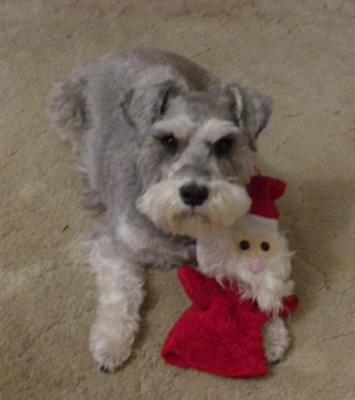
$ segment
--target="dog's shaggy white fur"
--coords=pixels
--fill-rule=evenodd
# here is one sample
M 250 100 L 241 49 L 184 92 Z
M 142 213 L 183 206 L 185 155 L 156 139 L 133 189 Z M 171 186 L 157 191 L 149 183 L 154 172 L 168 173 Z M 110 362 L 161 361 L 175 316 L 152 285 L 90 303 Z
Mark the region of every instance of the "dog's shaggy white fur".
M 79 155 L 81 168 L 87 187 L 88 205 L 106 209 L 104 222 L 87 242 L 88 259 L 97 276 L 99 295 L 96 319 L 93 323 L 90 336 L 90 351 L 103 371 L 113 371 L 129 357 L 139 324 L 139 310 L 144 297 L 144 266 L 151 265 L 166 267 L 190 261 L 195 258 L 194 249 L 186 236 L 203 236 L 228 227 L 247 209 L 248 199 L 244 186 L 253 172 L 253 156 L 257 136 L 266 125 L 271 114 L 271 100 L 253 89 L 241 87 L 235 84 L 224 85 L 214 76 L 182 57 L 154 49 L 139 49 L 105 56 L 98 60 L 80 67 L 67 78 L 55 85 L 49 96 L 49 113 L 63 140 L 68 140 Z M 266 336 L 267 353 L 272 361 L 281 357 L 287 346 L 286 340 L 276 344 L 271 339 L 276 331 L 285 331 L 284 326 L 277 320 Z
M 210 200 L 206 202 L 196 210 L 192 210 L 176 196 L 177 191 L 186 184 L 186 180 L 176 180 L 170 181 L 160 182 L 154 185 L 138 200 L 137 205 L 139 210 L 150 218 L 155 224 L 160 226 L 165 230 L 169 231 L 175 234 L 188 234 L 194 237 L 200 237 L 230 225 L 239 217 L 248 211 L 250 203 L 248 196 L 245 190 L 237 185 L 233 185 L 222 180 L 215 180 L 208 185 Z

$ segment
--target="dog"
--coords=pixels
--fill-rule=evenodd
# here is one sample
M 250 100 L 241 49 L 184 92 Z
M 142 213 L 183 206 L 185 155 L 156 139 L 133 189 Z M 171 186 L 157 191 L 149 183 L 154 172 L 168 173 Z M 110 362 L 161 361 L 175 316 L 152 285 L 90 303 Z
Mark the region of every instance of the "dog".
M 92 356 L 102 371 L 111 372 L 118 368 L 129 358 L 140 321 L 139 310 L 144 298 L 144 272 L 146 266 L 153 265 L 165 268 L 194 260 L 195 250 L 190 238 L 203 236 L 231 226 L 244 210 L 238 207 L 238 200 L 254 170 L 257 137 L 267 124 L 272 111 L 272 99 L 251 88 L 221 83 L 215 76 L 183 57 L 169 52 L 149 48 L 130 50 L 108 55 L 79 67 L 65 79 L 55 84 L 49 95 L 49 113 L 61 139 L 70 143 L 74 152 L 79 156 L 79 168 L 84 177 L 88 206 L 105 210 L 103 222 L 86 242 L 89 262 L 96 274 L 99 294 L 96 316 L 91 328 L 89 346 Z M 286 328 L 281 320 L 277 319 L 268 326 L 265 338 L 266 353 L 269 361 L 276 362 L 282 357 L 288 345 Z

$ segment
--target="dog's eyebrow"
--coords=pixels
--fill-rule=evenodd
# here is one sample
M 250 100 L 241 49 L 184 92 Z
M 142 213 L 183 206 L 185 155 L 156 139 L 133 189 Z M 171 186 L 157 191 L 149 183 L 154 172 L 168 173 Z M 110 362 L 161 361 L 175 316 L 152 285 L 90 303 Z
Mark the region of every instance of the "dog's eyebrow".
M 193 131 L 196 127 L 196 125 L 190 119 L 185 116 L 179 116 L 181 117 L 170 118 L 172 119 L 161 120 L 155 123 L 154 127 L 157 131 L 157 135 L 168 133 L 172 133 L 178 138 L 182 140 L 187 140 L 190 136 Z
M 221 138 L 228 134 L 240 134 L 241 130 L 232 122 L 227 120 L 218 119 L 212 118 L 214 119 L 210 119 L 203 124 L 199 131 L 199 133 L 203 139 L 209 142 L 215 142 Z

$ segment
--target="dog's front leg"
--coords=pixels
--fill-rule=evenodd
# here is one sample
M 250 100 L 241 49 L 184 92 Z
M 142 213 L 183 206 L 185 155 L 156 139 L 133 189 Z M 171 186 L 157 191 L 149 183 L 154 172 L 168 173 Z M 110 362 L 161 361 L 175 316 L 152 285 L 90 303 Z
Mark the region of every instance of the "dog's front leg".
M 130 356 L 135 336 L 139 326 L 140 317 L 139 312 L 144 296 L 144 276 L 142 268 L 121 256 L 117 253 L 108 236 L 102 236 L 92 241 L 89 260 L 97 276 L 97 284 L 99 292 L 99 298 L 96 316 L 91 329 L 89 346 L 93 357 L 103 372 L 111 372 L 123 364 Z

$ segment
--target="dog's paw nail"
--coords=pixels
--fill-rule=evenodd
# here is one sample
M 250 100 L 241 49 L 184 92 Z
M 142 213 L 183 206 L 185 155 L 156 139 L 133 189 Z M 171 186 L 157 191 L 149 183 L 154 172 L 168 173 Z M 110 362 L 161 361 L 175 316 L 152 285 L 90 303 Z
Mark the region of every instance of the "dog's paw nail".
M 98 335 L 94 332 L 91 336 L 90 348 L 92 355 L 94 359 L 97 363 L 99 371 L 106 373 L 114 372 L 118 368 L 128 359 L 131 353 L 134 336 L 128 338 L 126 337 L 116 335 L 115 340 L 113 340 L 102 335 Z M 121 341 L 117 340 L 121 338 Z

